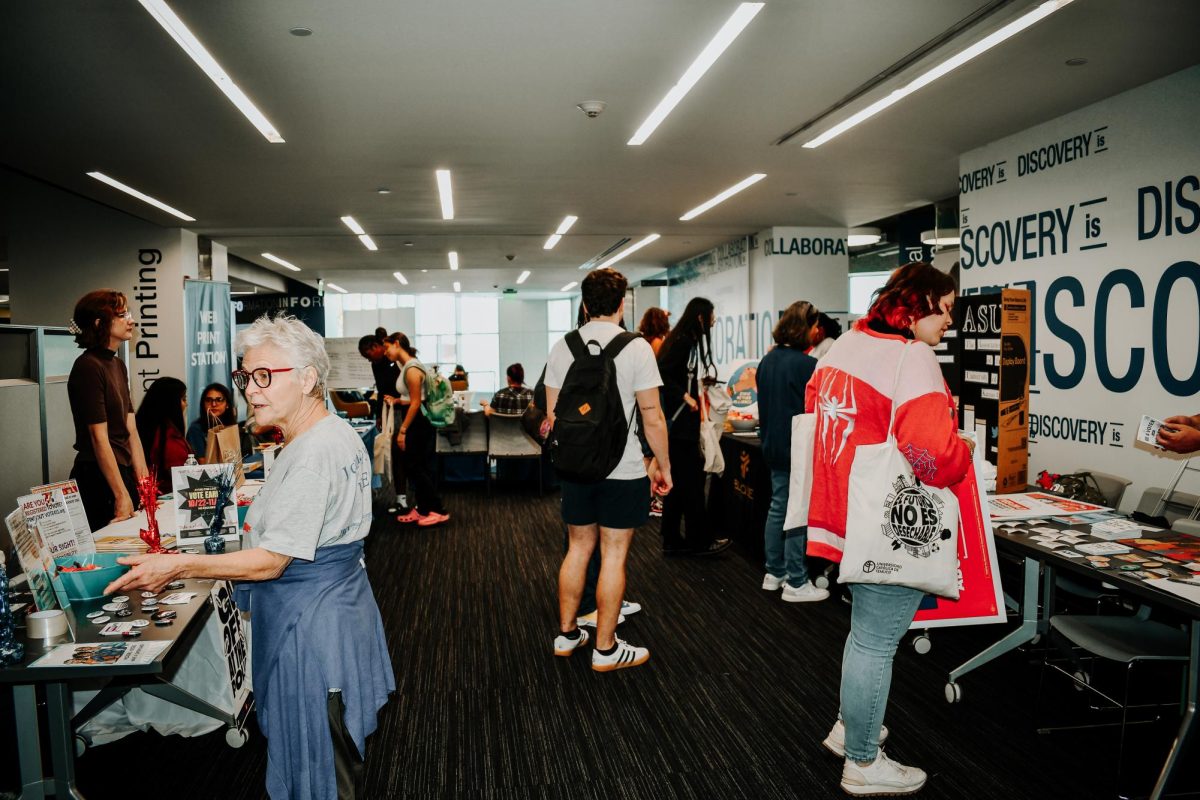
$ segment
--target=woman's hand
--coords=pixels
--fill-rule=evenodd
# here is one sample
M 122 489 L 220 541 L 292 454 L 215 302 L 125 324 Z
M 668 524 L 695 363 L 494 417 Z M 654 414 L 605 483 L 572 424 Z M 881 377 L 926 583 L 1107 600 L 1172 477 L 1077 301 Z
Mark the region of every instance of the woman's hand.
M 401 431 L 397 433 L 396 439 L 396 443 L 398 447 L 401 451 L 405 451 L 405 444 L 406 436 L 405 432 Z
M 970 455 L 973 459 L 976 445 L 975 439 L 969 437 L 960 435 L 960 439 L 967 445 Z
M 684 401 L 692 411 L 696 411 L 698 408 L 698 403 L 696 399 L 691 396 L 687 392 L 682 395 Z
M 117 559 L 118 563 L 133 566 L 131 570 L 110 583 L 104 590 L 104 594 L 108 595 L 125 590 L 143 589 L 159 593 L 166 585 L 182 576 L 185 556 L 173 554 L 144 554 L 142 555 L 123 556 Z
M 129 519 L 134 516 L 134 508 L 132 500 L 128 492 L 123 490 L 115 499 L 114 516 L 111 522 L 117 522 Z

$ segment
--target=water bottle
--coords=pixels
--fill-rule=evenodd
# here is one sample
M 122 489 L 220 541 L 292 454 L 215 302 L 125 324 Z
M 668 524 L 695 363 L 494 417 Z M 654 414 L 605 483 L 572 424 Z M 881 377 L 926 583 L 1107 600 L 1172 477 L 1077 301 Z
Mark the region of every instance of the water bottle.
M 199 464 L 194 453 L 189 453 L 185 462 L 184 466 L 195 466 Z

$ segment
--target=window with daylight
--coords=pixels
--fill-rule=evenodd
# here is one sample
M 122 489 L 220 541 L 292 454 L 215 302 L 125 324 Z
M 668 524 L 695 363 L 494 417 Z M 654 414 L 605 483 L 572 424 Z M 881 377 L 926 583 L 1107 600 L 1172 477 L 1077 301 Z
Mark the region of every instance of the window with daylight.
M 853 273 L 849 275 L 849 286 L 848 307 L 850 314 L 860 316 L 865 315 L 869 309 L 875 292 L 884 285 L 885 285 L 892 271 L 880 271 L 882 272 Z

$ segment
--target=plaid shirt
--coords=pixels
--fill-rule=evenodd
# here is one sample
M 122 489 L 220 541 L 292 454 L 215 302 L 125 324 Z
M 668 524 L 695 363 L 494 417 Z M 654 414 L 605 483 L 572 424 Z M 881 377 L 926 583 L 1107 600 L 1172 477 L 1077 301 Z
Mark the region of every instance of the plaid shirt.
M 493 411 L 500 414 L 513 415 L 522 414 L 533 400 L 533 391 L 527 387 L 523 386 L 518 388 L 506 387 L 497 392 L 490 401 L 490 405 Z

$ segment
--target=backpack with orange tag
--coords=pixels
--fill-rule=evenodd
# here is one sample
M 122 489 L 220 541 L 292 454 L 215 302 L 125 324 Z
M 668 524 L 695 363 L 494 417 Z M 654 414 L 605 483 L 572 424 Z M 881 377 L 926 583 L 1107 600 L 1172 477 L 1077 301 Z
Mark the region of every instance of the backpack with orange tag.
M 564 378 L 555 409 L 555 422 L 549 441 L 551 459 L 561 479 L 579 483 L 603 481 L 619 464 L 624 453 L 636 410 L 626 419 L 617 379 L 615 359 L 629 342 L 640 336 L 636 333 L 623 331 L 602 348 L 594 339 L 585 343 L 577 330 L 568 333 L 565 339 L 574 359 Z

